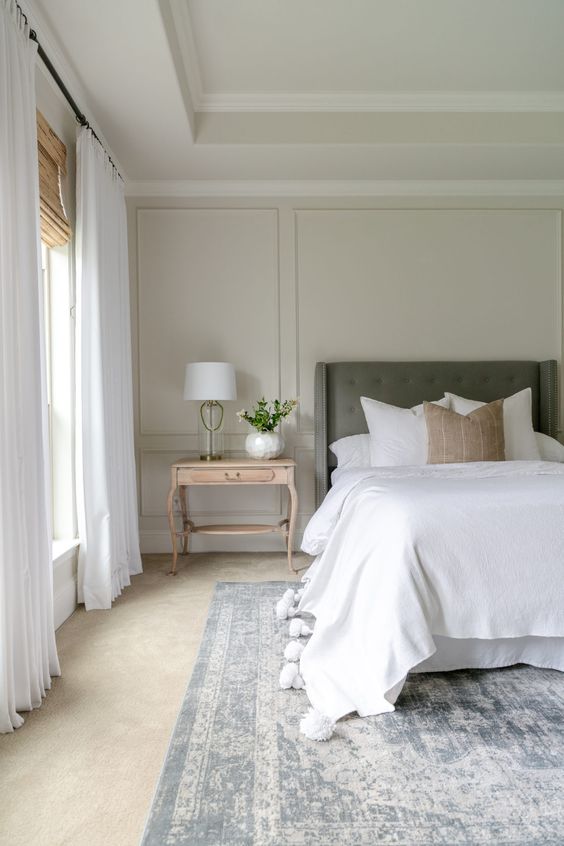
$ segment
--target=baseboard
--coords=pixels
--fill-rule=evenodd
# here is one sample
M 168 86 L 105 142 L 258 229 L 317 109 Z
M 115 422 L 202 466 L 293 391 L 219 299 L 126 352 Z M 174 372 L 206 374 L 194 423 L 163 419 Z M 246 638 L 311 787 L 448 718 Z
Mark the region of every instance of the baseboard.
M 191 539 L 190 550 L 194 552 L 281 552 L 285 550 L 283 540 L 279 535 L 271 534 L 272 535 L 212 536 L 200 536 L 196 535 Z M 141 552 L 145 554 L 171 553 L 171 540 L 170 535 L 167 531 L 159 530 L 141 530 L 140 535 L 140 544 Z M 296 531 L 294 546 L 295 551 L 300 549 L 302 538 L 302 532 Z

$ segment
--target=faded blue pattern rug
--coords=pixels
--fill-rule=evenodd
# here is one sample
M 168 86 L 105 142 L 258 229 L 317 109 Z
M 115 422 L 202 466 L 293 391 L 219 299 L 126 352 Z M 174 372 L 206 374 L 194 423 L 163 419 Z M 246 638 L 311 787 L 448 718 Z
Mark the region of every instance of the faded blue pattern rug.
M 363 719 L 351 717 L 338 723 L 335 735 L 328 743 L 310 742 L 299 733 L 299 721 L 308 706 L 304 691 L 281 691 L 278 686 L 283 650 L 288 641 L 288 623 L 275 620 L 274 605 L 288 585 L 284 583 L 218 583 L 199 655 L 172 739 L 143 838 L 143 846 L 334 846 L 493 844 L 497 846 L 564 846 L 564 673 L 521 666 L 499 670 L 414 675 L 408 679 L 394 713 Z

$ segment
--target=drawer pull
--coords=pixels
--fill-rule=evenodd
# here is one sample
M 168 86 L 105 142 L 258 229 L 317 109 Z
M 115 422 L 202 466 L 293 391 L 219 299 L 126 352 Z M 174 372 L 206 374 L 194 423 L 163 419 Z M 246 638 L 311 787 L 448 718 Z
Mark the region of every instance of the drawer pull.
M 231 475 L 227 472 L 225 472 L 225 479 L 229 481 L 236 481 L 240 480 L 241 475 L 238 471 L 235 475 Z

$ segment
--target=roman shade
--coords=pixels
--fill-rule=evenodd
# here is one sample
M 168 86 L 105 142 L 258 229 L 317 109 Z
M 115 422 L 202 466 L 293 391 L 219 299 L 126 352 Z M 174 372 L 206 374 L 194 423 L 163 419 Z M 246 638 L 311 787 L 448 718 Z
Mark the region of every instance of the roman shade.
M 42 114 L 37 110 L 37 133 L 39 170 L 40 224 L 41 240 L 49 247 L 62 246 L 70 240 L 71 234 L 71 229 L 67 219 L 61 196 L 60 179 L 66 172 L 66 147 L 53 131 Z

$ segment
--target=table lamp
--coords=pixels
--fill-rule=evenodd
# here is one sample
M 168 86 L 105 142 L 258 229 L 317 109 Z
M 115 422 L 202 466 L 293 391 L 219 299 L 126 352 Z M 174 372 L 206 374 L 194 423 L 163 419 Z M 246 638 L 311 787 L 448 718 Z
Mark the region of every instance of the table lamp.
M 220 460 L 223 455 L 223 429 L 224 411 L 221 401 L 236 400 L 236 388 L 235 371 L 233 365 L 225 362 L 193 362 L 186 364 L 185 371 L 184 394 L 184 400 L 191 401 L 201 401 L 198 424 L 199 432 L 200 458 L 205 461 Z

